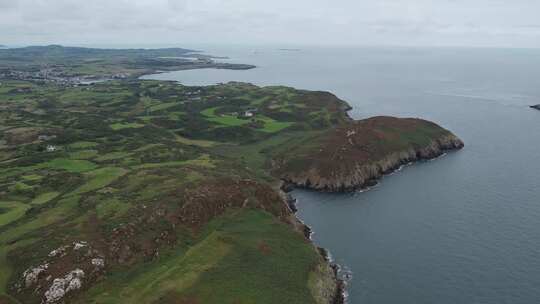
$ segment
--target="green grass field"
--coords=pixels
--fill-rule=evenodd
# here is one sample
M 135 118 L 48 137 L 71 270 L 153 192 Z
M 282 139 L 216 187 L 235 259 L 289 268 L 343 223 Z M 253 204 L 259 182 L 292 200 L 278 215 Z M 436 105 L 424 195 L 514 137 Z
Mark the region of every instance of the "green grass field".
M 43 193 L 39 195 L 31 201 L 31 204 L 35 205 L 39 205 L 44 204 L 52 200 L 57 197 L 61 193 L 57 192 L 53 191 L 54 192 L 49 192 Z
M 81 194 L 99 189 L 104 187 L 108 185 L 120 177 L 126 174 L 127 170 L 121 168 L 111 167 L 105 167 L 86 173 L 88 181 L 83 185 L 76 189 L 71 195 L 76 195 Z
M 131 153 L 119 151 L 115 151 L 117 152 L 112 152 L 101 155 L 95 158 L 95 161 L 100 162 L 110 161 L 113 160 L 122 159 L 130 156 L 132 154 Z
M 209 168 L 214 168 L 215 166 L 214 162 L 208 154 L 204 154 L 195 159 L 183 161 L 175 161 L 165 162 L 153 163 L 149 163 L 138 165 L 132 168 L 136 170 L 143 169 L 166 168 L 180 166 L 190 166 L 188 165 Z
M 96 150 L 80 150 L 82 151 L 78 151 L 69 153 L 70 158 L 73 159 L 84 160 L 91 159 L 98 155 L 98 151 Z
M 148 109 L 150 113 L 164 110 L 175 106 L 179 103 L 175 102 L 170 102 L 168 103 L 163 103 L 151 106 Z
M 23 179 L 27 181 L 38 181 L 42 179 L 43 177 L 43 176 L 35 174 L 29 174 L 31 175 L 26 175 L 22 176 L 22 180 Z
M 279 122 L 267 117 L 258 118 L 260 117 L 256 118 L 259 119 L 263 121 L 264 122 L 264 126 L 262 130 L 263 131 L 269 133 L 275 133 L 280 131 L 293 125 L 295 123 L 289 122 Z
M 221 124 L 227 126 L 241 126 L 249 123 L 251 121 L 247 119 L 241 119 L 235 116 L 231 115 L 216 115 L 215 111 L 219 109 L 219 107 L 215 107 L 213 108 L 208 108 L 201 112 L 201 114 L 205 116 L 207 120 Z
M 95 142 L 79 141 L 80 142 L 76 142 L 69 145 L 70 148 L 75 149 L 86 149 L 95 147 L 99 144 Z
M 264 132 L 271 133 L 275 133 L 280 131 L 294 124 L 293 122 L 281 122 L 270 118 L 263 115 L 256 115 L 251 119 L 246 119 L 238 118 L 237 116 L 225 114 L 219 115 L 215 113 L 220 107 L 215 107 L 213 108 L 208 108 L 200 113 L 205 116 L 207 120 L 226 126 L 242 126 L 248 124 L 252 122 L 252 120 L 262 122 L 263 126 L 260 130 Z
M 111 129 L 115 130 L 115 131 L 132 128 L 141 128 L 145 126 L 144 124 L 136 123 L 116 123 L 110 125 Z
M 89 161 L 85 160 L 75 160 L 63 158 L 58 158 L 42 164 L 38 165 L 37 164 L 37 168 L 48 168 L 52 169 L 65 170 L 72 173 L 78 173 L 90 171 L 98 167 L 93 163 Z
M 115 217 L 121 216 L 127 212 L 132 206 L 131 204 L 123 202 L 115 198 L 110 198 L 112 199 L 107 199 L 99 203 L 96 207 L 96 214 L 100 220 L 106 220 Z
M 23 203 L 17 202 L 0 202 L 0 227 L 1 227 L 21 218 L 25 214 L 26 210 L 30 208 L 30 206 Z
M 177 141 L 183 144 L 189 145 L 192 146 L 197 146 L 205 148 L 208 148 L 212 147 L 217 144 L 217 142 L 205 140 L 197 140 L 191 139 L 178 135 L 175 136 L 175 137 Z

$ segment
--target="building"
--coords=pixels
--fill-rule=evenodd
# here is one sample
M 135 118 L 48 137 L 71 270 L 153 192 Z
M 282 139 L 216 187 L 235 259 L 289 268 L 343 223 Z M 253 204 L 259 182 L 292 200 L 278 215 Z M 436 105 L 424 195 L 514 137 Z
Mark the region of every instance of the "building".
M 244 112 L 242 116 L 247 118 L 251 118 L 255 116 L 255 114 L 257 111 L 257 109 L 249 109 Z

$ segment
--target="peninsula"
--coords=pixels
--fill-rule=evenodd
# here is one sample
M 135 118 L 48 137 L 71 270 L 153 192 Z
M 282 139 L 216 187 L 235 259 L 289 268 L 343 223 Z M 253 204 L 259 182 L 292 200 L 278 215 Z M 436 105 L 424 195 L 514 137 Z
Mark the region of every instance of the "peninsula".
M 538 110 L 540 110 L 540 104 L 536 104 L 538 105 L 534 105 L 530 106 L 530 108 Z
M 70 85 L 115 79 L 132 79 L 147 74 L 170 71 L 209 68 L 242 70 L 254 68 L 254 65 L 224 63 L 216 62 L 214 57 L 202 54 L 198 51 L 179 48 L 155 49 L 104 49 L 73 47 L 66 47 L 58 45 L 49 45 L 7 49 L 0 49 L 0 78 L 52 82 L 65 85 Z
M 100 59 L 100 76 L 130 67 L 129 77 L 91 84 L 66 84 L 61 82 L 19 78 L 7 73 L 0 80 L 0 220 L 0 303 L 341 303 L 343 286 L 326 257 L 305 235 L 306 228 L 296 217 L 284 189 L 291 185 L 325 191 L 346 191 L 368 186 L 381 176 L 407 162 L 436 157 L 447 151 L 462 148 L 464 144 L 449 131 L 433 123 L 418 119 L 379 117 L 356 121 L 348 116 L 349 105 L 329 92 L 309 91 L 280 86 L 263 87 L 237 82 L 207 86 L 184 86 L 175 82 L 139 80 L 134 76 L 157 70 L 149 63 L 120 63 L 111 56 Z M 38 62 L 24 48 L 8 55 L 0 52 L 0 61 L 13 63 L 12 70 L 23 70 L 25 65 L 16 62 Z M 80 77 L 88 76 L 82 67 L 65 63 L 72 59 L 63 52 L 55 59 L 63 72 L 76 68 Z M 152 56 L 140 60 L 151 62 L 159 57 L 178 56 L 155 49 Z M 176 69 L 180 66 L 162 64 L 160 70 Z
M 288 151 L 277 157 L 275 171 L 277 175 L 285 181 L 295 186 L 330 192 L 349 191 L 374 185 L 380 177 L 397 169 L 403 165 L 415 161 L 435 158 L 450 150 L 461 149 L 464 145 L 462 141 L 450 132 L 433 123 L 418 119 L 402 119 L 391 117 L 374 117 L 368 119 L 347 123 L 331 129 L 320 135 L 314 140 L 290 147 Z

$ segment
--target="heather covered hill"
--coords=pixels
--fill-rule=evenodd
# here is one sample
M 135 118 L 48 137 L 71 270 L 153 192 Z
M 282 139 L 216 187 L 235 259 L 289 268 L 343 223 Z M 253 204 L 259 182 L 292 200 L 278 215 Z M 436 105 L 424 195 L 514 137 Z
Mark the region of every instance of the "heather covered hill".
M 332 129 L 318 136 L 300 143 L 278 157 L 276 163 L 275 174 L 285 180 L 297 186 L 326 191 L 337 191 L 352 190 L 373 185 L 383 174 L 388 173 L 409 162 L 437 157 L 449 150 L 459 149 L 463 147 L 463 142 L 449 131 L 431 122 L 419 119 L 402 119 L 391 117 L 374 117 L 364 120 L 351 122 Z

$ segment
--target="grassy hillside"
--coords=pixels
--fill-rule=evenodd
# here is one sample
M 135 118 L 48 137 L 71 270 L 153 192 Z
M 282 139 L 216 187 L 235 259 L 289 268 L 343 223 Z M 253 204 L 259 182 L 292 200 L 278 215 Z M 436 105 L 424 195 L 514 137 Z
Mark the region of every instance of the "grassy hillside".
M 74 87 L 7 80 L 0 85 L 0 246 L 0 299 L 9 303 L 73 302 L 88 303 L 325 303 L 329 296 L 313 286 L 333 285 L 330 268 L 319 253 L 300 231 L 293 228 L 297 224 L 282 197 L 268 182 L 278 182 L 269 173 L 271 156 L 293 142 L 348 120 L 344 111 L 346 104 L 329 93 L 300 91 L 283 87 L 262 88 L 247 84 L 235 83 L 205 87 L 187 87 L 170 82 L 146 81 L 121 81 Z M 247 118 L 246 111 L 254 112 Z

